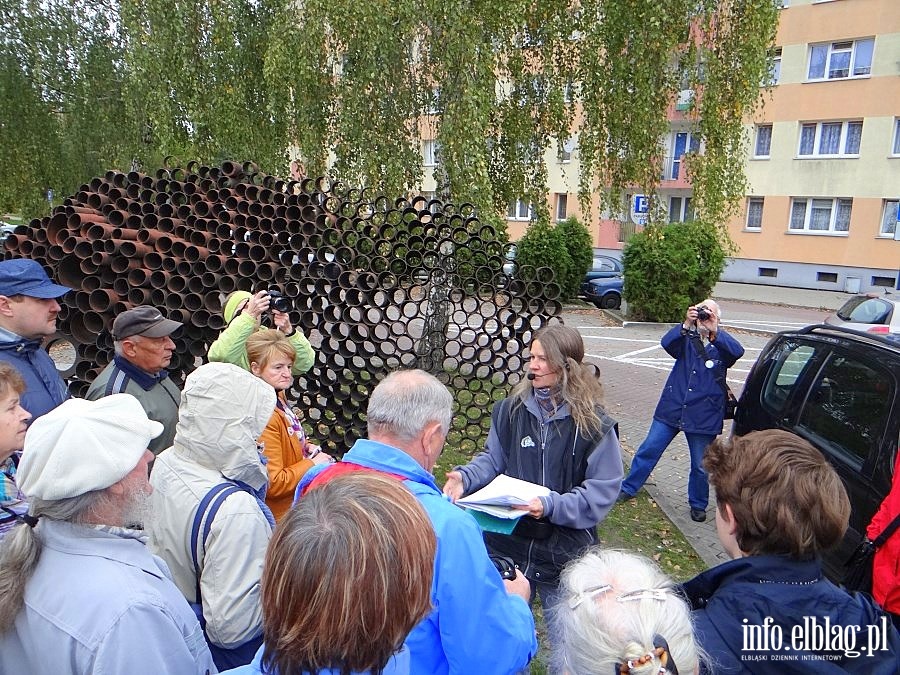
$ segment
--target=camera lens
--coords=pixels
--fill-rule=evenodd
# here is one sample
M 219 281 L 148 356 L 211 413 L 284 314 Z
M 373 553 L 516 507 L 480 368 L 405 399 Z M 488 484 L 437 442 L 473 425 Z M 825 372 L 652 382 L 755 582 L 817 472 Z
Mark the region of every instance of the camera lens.
M 275 311 L 283 313 L 288 313 L 291 309 L 291 304 L 290 299 L 286 297 L 278 291 L 273 289 L 274 290 L 269 290 L 268 294 L 270 299 L 270 307 Z
M 710 312 L 705 308 L 698 308 L 697 312 L 697 316 L 699 320 L 704 321 L 708 320 L 711 316 Z

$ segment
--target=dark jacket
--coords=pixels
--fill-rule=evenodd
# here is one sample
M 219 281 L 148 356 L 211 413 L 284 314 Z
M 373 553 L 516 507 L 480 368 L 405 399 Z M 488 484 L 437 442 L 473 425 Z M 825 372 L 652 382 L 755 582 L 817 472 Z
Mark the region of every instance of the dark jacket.
M 115 393 L 125 393 L 133 395 L 141 404 L 149 418 L 164 425 L 164 431 L 160 436 L 150 441 L 148 447 L 155 456 L 173 445 L 181 394 L 180 389 L 169 379 L 167 371 L 163 370 L 156 375 L 152 375 L 138 368 L 123 357 L 117 355 L 94 380 L 83 397 L 89 400 L 95 400 Z
M 615 503 L 623 476 L 621 452 L 615 421 L 600 410 L 602 430 L 589 436 L 577 427 L 566 403 L 544 423 L 533 394 L 520 406 L 514 406 L 511 398 L 495 404 L 486 450 L 464 467 L 456 467 L 463 477 L 464 492 L 468 495 L 484 486 L 501 474 L 550 487 L 550 495 L 541 498 L 545 518 L 553 527 L 551 536 L 542 539 L 513 535 L 485 534 L 485 540 L 491 552 L 511 557 L 532 581 L 555 583 L 563 566 L 585 548 L 597 542 L 595 528 Z
M 869 675 L 893 674 L 900 671 L 900 637 L 889 619 L 866 595 L 847 593 L 826 579 L 819 560 L 803 561 L 784 556 L 739 557 L 700 574 L 682 587 L 693 608 L 697 640 L 711 657 L 710 671 L 718 675 L 730 675 L 737 673 L 769 674 L 854 672 Z M 818 630 L 818 640 L 830 630 L 852 635 L 855 643 L 852 648 L 841 646 L 832 634 L 829 652 L 825 643 L 813 644 Z M 882 649 L 872 641 L 873 654 L 866 653 L 870 632 L 883 640 Z M 763 636 L 769 636 L 769 649 L 763 643 Z M 855 650 L 862 652 L 857 656 L 847 656 Z
M 54 363 L 45 349 L 43 349 L 41 340 L 29 340 L 0 328 L 0 360 L 6 361 L 16 368 L 24 380 L 26 389 L 21 398 L 21 406 L 30 413 L 34 419 L 54 409 L 69 397 L 67 386 L 60 376 Z
M 725 397 L 722 384 L 728 368 L 744 355 L 744 349 L 735 339 L 722 330 L 717 333 L 713 342 L 706 345 L 703 353 L 699 353 L 681 325 L 671 328 L 661 339 L 661 345 L 676 361 L 669 375 L 654 414 L 654 418 L 668 425 L 689 433 L 716 435 L 722 432 L 725 403 Z

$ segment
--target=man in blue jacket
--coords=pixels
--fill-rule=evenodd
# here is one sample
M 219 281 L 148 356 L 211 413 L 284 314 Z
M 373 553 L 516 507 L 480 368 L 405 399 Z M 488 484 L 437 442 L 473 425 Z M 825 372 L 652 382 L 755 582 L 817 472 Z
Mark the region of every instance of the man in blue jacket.
M 745 350 L 733 337 L 719 329 L 720 309 L 713 300 L 709 299 L 688 308 L 683 325 L 671 328 L 661 339 L 661 346 L 676 360 L 655 411 L 653 421 L 646 437 L 633 458 L 629 475 L 622 484 L 619 501 L 633 498 L 644 484 L 665 450 L 680 430 L 684 432 L 689 446 L 691 463 L 688 485 L 688 499 L 691 517 L 696 522 L 705 522 L 709 491 L 707 475 L 702 466 L 704 450 L 722 432 L 725 407 L 725 380 L 727 369 L 743 356 Z
M 411 658 L 411 673 L 471 675 L 508 675 L 523 670 L 538 649 L 533 620 L 527 601 L 530 595 L 529 581 L 520 573 L 512 580 L 503 581 L 488 556 L 479 527 L 472 517 L 445 498 L 431 473 L 449 431 L 453 402 L 450 392 L 433 376 L 421 370 L 391 372 L 372 392 L 367 411 L 368 439 L 359 439 L 338 464 L 316 466 L 305 474 L 297 489 L 298 496 L 344 471 L 374 470 L 396 477 L 416 496 L 432 520 L 438 543 L 432 592 L 433 611 L 409 635 L 406 642 Z
M 18 370 L 25 382 L 26 389 L 21 398 L 21 404 L 35 419 L 55 408 L 69 397 L 69 393 L 52 360 L 42 345 L 43 339 L 57 333 L 57 316 L 61 308 L 57 300 L 72 289 L 52 282 L 39 262 L 25 258 L 0 261 L 0 359 L 8 362 Z

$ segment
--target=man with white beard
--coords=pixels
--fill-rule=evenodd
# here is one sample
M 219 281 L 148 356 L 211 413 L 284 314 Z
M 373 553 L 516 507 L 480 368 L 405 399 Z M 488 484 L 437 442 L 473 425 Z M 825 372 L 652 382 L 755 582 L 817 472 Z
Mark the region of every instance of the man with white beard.
M 0 672 L 57 675 L 96 673 L 195 673 L 202 675 L 216 672 L 199 621 L 171 579 L 167 565 L 147 549 L 142 528 L 153 490 L 148 481 L 149 443 L 163 432 L 163 425 L 149 419 L 137 399 L 128 394 L 117 394 L 94 401 L 71 399 L 36 420 L 28 430 L 17 474 L 18 487 L 29 497 L 29 511 L 5 538 L 0 556 Z

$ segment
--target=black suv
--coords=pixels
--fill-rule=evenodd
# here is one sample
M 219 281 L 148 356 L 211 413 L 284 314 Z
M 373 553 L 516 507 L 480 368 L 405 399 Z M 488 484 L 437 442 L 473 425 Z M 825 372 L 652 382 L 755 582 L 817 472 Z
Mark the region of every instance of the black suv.
M 900 444 L 900 344 L 873 335 L 833 326 L 815 325 L 798 330 L 782 332 L 773 337 L 761 353 L 747 377 L 734 422 L 733 433 L 740 435 L 756 430 L 778 428 L 792 432 L 808 440 L 826 456 L 838 472 L 848 492 L 852 507 L 849 530 L 839 547 L 825 556 L 826 573 L 834 580 L 843 575 L 843 564 L 865 533 L 867 525 L 890 489 L 895 458 Z

